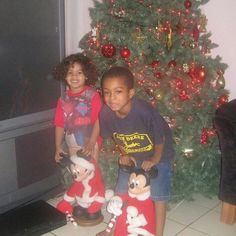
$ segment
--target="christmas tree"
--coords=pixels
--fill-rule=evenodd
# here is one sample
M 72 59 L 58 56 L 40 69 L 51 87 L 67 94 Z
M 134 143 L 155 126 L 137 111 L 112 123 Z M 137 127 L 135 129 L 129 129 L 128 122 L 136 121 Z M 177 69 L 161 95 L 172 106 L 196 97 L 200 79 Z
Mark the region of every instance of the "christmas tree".
M 224 72 L 227 67 L 221 60 L 219 56 L 212 58 L 210 50 L 218 46 L 210 41 L 211 33 L 206 31 L 207 19 L 200 7 L 208 2 L 207 0 L 103 0 L 102 2 L 94 1 L 94 7 L 89 9 L 91 18 L 91 31 L 86 34 L 80 42 L 80 47 L 97 65 L 100 75 L 113 65 L 121 65 L 129 67 L 136 77 L 136 91 L 137 95 L 149 101 L 161 114 L 165 118 L 172 130 L 175 143 L 176 157 L 174 169 L 172 192 L 172 199 L 190 198 L 194 192 L 209 196 L 217 193 L 219 184 L 220 170 L 220 153 L 217 136 L 212 121 L 217 107 L 228 101 L 228 93 L 225 89 Z M 107 142 L 101 159 L 106 181 L 113 180 L 116 167 L 116 163 L 108 160 L 115 160 L 110 158 L 114 153 L 111 147 L 111 142 Z

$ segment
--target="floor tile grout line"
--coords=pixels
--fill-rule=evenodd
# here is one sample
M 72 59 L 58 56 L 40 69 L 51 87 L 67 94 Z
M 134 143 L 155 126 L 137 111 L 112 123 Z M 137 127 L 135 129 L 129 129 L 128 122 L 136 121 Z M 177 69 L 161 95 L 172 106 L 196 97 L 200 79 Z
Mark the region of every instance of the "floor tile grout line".
M 187 227 L 190 229 L 201 233 L 207 236 L 214 236 L 203 231 L 190 227 Z
M 190 204 L 195 206 L 199 206 L 205 208 L 209 210 L 211 209 L 215 209 L 220 203 L 218 203 L 212 207 L 210 208 L 206 206 L 204 206 L 200 204 L 188 202 L 184 199 L 182 200 L 178 203 L 173 208 L 169 210 L 169 214 L 166 215 L 171 215 L 171 213 L 177 209 L 177 208 L 185 202 L 189 203 Z
M 196 231 L 203 233 L 206 235 L 210 236 L 212 236 L 204 232 L 196 230 L 197 229 L 191 228 L 191 225 L 197 221 L 201 218 L 206 215 L 212 211 L 213 211 L 213 207 L 212 209 L 210 209 L 200 216 L 198 217 L 190 223 L 188 224 L 180 231 L 174 236 L 177 236 L 179 233 L 184 232 L 182 231 L 188 228 L 189 228 Z
M 167 211 L 167 218 L 171 215 L 173 211 L 174 211 L 182 204 L 184 204 L 182 203 L 186 200 L 185 199 L 181 200 L 178 204 L 177 202 L 176 206 L 171 209 L 170 208 L 169 214 Z
M 184 198 L 183 201 L 182 199 L 179 203 L 175 204 L 177 205 L 175 206 L 171 209 L 170 208 L 170 212 L 173 211 L 179 207 L 185 200 Z
M 192 230 L 203 234 L 207 236 L 213 236 L 205 232 L 191 228 L 192 227 L 185 226 L 187 227 L 185 227 L 173 236 L 177 236 L 185 230 L 187 229 L 191 229 Z
M 213 206 L 212 207 L 208 207 L 198 203 L 194 203 L 191 205 L 203 207 L 209 209 L 209 210 L 213 210 L 214 209 L 220 205 L 220 202 L 217 203 Z M 191 204 L 191 203 L 190 202 L 190 204 Z

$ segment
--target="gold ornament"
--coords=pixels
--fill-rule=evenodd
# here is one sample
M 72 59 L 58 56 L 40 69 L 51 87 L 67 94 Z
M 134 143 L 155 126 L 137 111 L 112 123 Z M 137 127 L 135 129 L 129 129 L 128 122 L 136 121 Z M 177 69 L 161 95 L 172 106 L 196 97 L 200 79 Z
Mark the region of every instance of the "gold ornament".
M 162 100 L 164 95 L 162 91 L 158 91 L 156 92 L 155 93 L 155 99 L 161 101 Z
M 200 17 L 199 24 L 199 31 L 202 32 L 206 32 L 207 19 L 205 15 L 203 15 Z
M 140 29 L 138 29 L 134 31 L 131 35 L 135 42 L 139 43 L 143 43 L 146 38 L 146 36 L 142 33 Z
M 216 82 L 216 85 L 217 89 L 223 89 L 225 86 L 225 80 L 223 75 L 221 74 L 218 78 Z
M 166 47 L 168 51 L 171 49 L 172 45 L 172 30 L 170 26 L 169 25 L 168 35 L 167 33 L 166 42 Z
M 197 45 L 197 43 L 192 40 L 189 44 L 189 46 L 191 49 L 195 49 Z
M 164 30 L 164 28 L 162 24 L 158 21 L 158 23 L 156 27 L 156 29 L 158 33 L 162 33 Z

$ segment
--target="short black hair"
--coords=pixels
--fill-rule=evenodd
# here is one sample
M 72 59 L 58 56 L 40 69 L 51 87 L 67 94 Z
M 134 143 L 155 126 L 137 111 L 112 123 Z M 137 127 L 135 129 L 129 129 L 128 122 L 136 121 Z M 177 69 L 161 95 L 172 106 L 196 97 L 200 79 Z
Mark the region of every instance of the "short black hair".
M 114 78 L 114 77 L 122 79 L 129 89 L 133 89 L 134 87 L 134 76 L 130 70 L 128 68 L 120 66 L 116 66 L 112 67 L 103 74 L 101 80 L 101 88 L 103 88 L 104 81 L 110 78 Z
M 98 75 L 97 70 L 94 64 L 91 60 L 91 59 L 86 56 L 82 53 L 75 53 L 77 54 L 72 54 L 66 57 L 55 67 L 53 71 L 53 75 L 55 79 L 65 81 L 66 76 L 70 67 L 77 63 L 81 65 L 83 73 L 84 73 L 87 78 L 86 83 L 86 85 L 95 85 L 96 82 L 98 78 Z

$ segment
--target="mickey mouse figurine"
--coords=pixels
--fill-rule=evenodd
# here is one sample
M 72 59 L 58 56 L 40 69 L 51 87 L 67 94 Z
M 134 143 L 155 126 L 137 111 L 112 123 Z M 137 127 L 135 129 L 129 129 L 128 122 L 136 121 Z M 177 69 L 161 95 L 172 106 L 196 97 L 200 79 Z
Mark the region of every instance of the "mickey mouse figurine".
M 57 208 L 60 211 L 72 217 L 74 217 L 76 222 L 80 225 L 85 226 L 89 226 L 98 224 L 103 221 L 103 216 L 101 213 L 101 208 L 105 201 L 105 188 L 100 169 L 95 160 L 92 158 L 86 156 L 80 151 L 78 151 L 77 154 L 72 156 L 68 159 L 70 163 L 70 170 L 73 176 L 74 181 L 64 195 L 63 200 L 58 203 Z
M 150 179 L 157 176 L 157 170 L 154 166 L 151 170 L 145 172 L 143 169 L 135 169 L 131 171 L 128 183 L 128 193 L 123 195 L 118 196 L 118 195 L 112 197 L 108 204 L 107 208 L 108 212 L 113 214 L 114 216 L 111 221 L 108 225 L 107 229 L 97 234 L 97 236 L 106 236 L 110 235 L 117 236 L 136 236 L 140 235 L 145 236 L 154 236 L 156 228 L 155 221 L 155 209 L 154 204 L 150 196 L 151 195 L 150 186 Z M 114 223 L 114 233 L 112 227 Z

